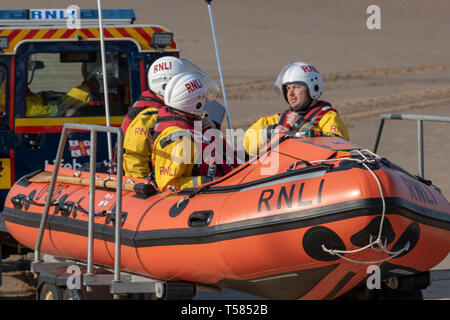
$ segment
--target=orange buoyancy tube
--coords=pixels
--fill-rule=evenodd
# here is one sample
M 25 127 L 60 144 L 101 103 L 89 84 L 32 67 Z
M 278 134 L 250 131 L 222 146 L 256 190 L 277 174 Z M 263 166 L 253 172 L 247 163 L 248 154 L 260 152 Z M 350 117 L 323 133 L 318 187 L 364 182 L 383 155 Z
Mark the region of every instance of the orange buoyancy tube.
M 371 171 L 360 165 L 349 154 L 346 160 L 336 159 L 353 146 L 339 137 L 295 137 L 279 141 L 279 150 L 268 149 L 265 159 L 278 158 L 279 166 L 276 173 L 264 175 L 256 158 L 216 181 L 209 187 L 186 189 L 179 193 L 162 193 L 147 195 L 127 190 L 122 192 L 122 213 L 119 220 L 115 216 L 116 193 L 112 189 L 98 188 L 95 193 L 94 263 L 112 267 L 114 254 L 114 226 L 117 220 L 121 222 L 122 255 L 121 266 L 122 270 L 163 280 L 177 279 L 229 288 L 268 298 L 279 299 L 329 299 L 338 297 L 367 279 L 367 265 L 347 261 L 327 252 L 323 248 L 346 251 L 361 248 L 367 244 L 371 236 L 377 234 L 383 217 L 383 236 L 389 249 L 395 251 L 409 242 L 409 249 L 383 266 L 384 270 L 401 270 L 412 273 L 429 270 L 444 259 L 450 249 L 450 204 L 438 191 L 431 186 L 389 167 L 388 163 L 380 162 L 370 164 Z M 89 186 L 57 182 L 41 252 L 63 257 L 85 260 L 87 255 L 87 235 L 89 199 Z M 44 201 L 48 193 L 48 183 L 32 182 L 32 176 L 23 178 L 13 186 L 6 201 L 4 215 L 8 230 L 15 239 L 32 249 L 36 241 Z M 356 261 L 376 261 L 389 258 L 389 254 L 370 249 L 343 255 Z M 372 173 L 376 175 L 383 188 L 385 211 L 383 216 L 379 186 Z M 61 175 L 74 175 L 74 170 L 60 168 Z M 136 184 L 148 182 L 143 179 L 129 179 Z M 88 177 L 89 173 L 83 171 L 80 177 Z M 314 164 L 314 159 L 325 161 Z M 108 177 L 99 173 L 99 179 Z

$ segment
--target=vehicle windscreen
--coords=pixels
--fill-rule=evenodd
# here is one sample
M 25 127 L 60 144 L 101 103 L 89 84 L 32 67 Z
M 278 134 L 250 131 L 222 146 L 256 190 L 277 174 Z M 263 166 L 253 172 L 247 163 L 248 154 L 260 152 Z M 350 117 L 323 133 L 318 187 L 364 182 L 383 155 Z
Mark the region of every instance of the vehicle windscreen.
M 26 108 L 25 117 L 72 117 L 105 116 L 105 92 L 100 52 L 63 52 L 61 53 L 36 53 L 29 56 L 26 69 L 27 74 L 26 101 Z M 117 51 L 106 53 L 107 84 L 110 116 L 119 116 L 125 114 L 130 103 L 130 92 L 128 60 L 125 54 Z

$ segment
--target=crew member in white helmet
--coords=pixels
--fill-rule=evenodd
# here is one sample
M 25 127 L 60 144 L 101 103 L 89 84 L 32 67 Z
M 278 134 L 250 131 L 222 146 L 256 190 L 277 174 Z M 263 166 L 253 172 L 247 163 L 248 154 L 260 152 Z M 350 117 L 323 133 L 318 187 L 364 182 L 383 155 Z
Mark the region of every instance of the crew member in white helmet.
M 310 130 L 317 130 L 326 135 L 336 135 L 348 140 L 349 138 L 347 129 L 336 110 L 332 108 L 331 104 L 325 101 L 318 100 L 322 93 L 323 89 L 322 77 L 317 69 L 310 64 L 303 62 L 296 62 L 283 68 L 277 78 L 274 87 L 279 92 L 281 92 L 290 108 L 271 116 L 261 118 L 257 121 L 246 131 L 245 136 L 244 144 L 246 151 L 249 155 L 257 155 L 265 144 L 269 141 L 274 130 L 285 131 L 299 131 L 306 132 Z
M 231 171 L 237 160 L 227 161 L 223 154 L 211 153 L 212 157 L 205 157 L 205 148 L 212 142 L 202 134 L 211 127 L 205 112 L 205 104 L 208 93 L 207 86 L 196 71 L 175 75 L 168 83 L 165 92 L 164 98 L 166 106 L 160 109 L 155 129 L 152 159 L 154 167 L 155 181 L 159 189 L 163 191 L 167 190 L 176 191 L 190 187 L 195 187 L 224 175 Z M 219 146 L 226 146 L 223 138 L 214 142 Z
M 175 57 L 169 56 L 164 56 L 154 61 L 148 71 L 148 82 L 149 90 L 145 90 L 134 104 L 129 110 L 121 126 L 124 136 L 124 141 L 123 146 L 124 150 L 123 159 L 123 167 L 125 175 L 130 177 L 143 178 L 149 177 L 152 172 L 151 162 L 152 144 L 152 137 L 158 111 L 164 106 L 164 96 L 165 88 L 169 80 L 178 73 L 187 72 L 188 70 L 181 60 Z

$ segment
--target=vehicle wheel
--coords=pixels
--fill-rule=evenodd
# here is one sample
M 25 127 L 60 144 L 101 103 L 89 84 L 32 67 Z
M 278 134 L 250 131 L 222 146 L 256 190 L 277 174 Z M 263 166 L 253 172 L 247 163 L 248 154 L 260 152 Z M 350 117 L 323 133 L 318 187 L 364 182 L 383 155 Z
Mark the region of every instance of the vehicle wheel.
M 39 300 L 62 300 L 63 296 L 63 289 L 54 285 L 48 283 L 44 283 L 40 291 Z
M 76 289 L 70 289 L 66 288 L 65 292 L 64 290 L 63 300 L 82 300 L 82 298 L 79 291 Z

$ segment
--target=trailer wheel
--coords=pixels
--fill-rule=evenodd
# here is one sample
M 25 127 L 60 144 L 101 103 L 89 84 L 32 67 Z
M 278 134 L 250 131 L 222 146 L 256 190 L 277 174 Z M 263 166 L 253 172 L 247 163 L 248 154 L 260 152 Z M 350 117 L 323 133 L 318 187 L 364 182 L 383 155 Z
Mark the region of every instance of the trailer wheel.
M 63 299 L 64 300 L 82 300 L 82 298 L 80 294 L 79 290 L 75 289 L 72 289 L 66 288 L 64 292 Z
M 49 283 L 44 283 L 40 291 L 39 300 L 62 300 L 63 298 L 63 291 L 61 288 Z

